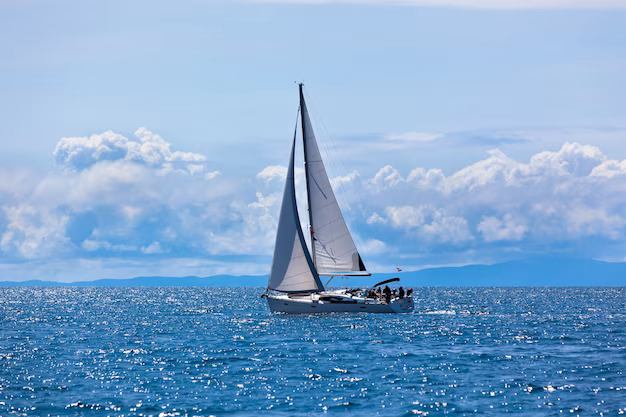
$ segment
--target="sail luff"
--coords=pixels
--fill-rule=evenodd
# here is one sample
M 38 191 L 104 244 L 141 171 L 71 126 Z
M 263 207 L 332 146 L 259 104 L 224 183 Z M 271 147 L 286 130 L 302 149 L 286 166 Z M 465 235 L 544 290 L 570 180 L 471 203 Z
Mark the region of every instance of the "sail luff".
M 300 84 L 301 115 L 303 135 L 306 177 L 312 251 L 314 255 L 313 260 L 317 273 L 326 275 L 333 273 L 337 274 L 360 271 L 366 271 L 365 267 L 341 212 L 325 169 L 315 137 L 303 94 L 302 84 Z
M 307 133 L 305 127 L 305 121 L 306 105 L 303 92 L 303 83 L 299 84 L 300 111 L 304 157 L 305 178 L 307 199 L 307 209 L 309 220 L 309 231 L 311 242 L 311 252 L 313 263 L 313 265 L 316 265 L 316 254 L 315 245 L 313 241 L 313 223 L 311 205 L 311 195 L 308 180 L 309 176 L 307 158 Z

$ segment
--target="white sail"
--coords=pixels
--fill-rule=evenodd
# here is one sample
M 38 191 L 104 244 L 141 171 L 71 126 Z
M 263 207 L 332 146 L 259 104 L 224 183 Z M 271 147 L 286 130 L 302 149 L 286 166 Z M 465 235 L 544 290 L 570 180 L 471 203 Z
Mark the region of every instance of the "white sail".
M 300 86 L 300 94 L 307 188 L 313 257 L 313 262 L 319 275 L 330 275 L 335 273 L 348 272 L 366 271 L 348 228 L 343 217 L 333 191 L 323 163 L 310 120 L 302 91 L 302 86 Z
M 268 286 L 269 289 L 285 292 L 298 292 L 323 291 L 324 288 L 315 270 L 305 242 L 299 219 L 295 198 L 294 167 L 295 137 L 288 169 L 278 226 L 275 248 Z

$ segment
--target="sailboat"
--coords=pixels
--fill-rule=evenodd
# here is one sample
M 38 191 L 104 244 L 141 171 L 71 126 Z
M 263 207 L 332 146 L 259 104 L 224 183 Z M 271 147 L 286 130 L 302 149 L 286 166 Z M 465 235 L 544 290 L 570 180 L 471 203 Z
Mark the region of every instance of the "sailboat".
M 414 311 L 412 297 L 398 297 L 394 298 L 375 296 L 367 289 L 326 289 L 320 277 L 330 277 L 326 285 L 336 276 L 370 276 L 359 253 L 338 205 L 319 150 L 303 94 L 303 84 L 299 84 L 299 95 L 300 99 L 299 114 L 301 122 L 311 246 L 310 254 L 302 229 L 297 207 L 294 174 L 294 161 L 297 133 L 297 123 L 294 135 L 279 219 L 274 254 L 266 292 L 261 296 L 267 300 L 271 312 L 294 313 L 345 312 L 402 313 Z M 376 284 L 371 289 L 393 282 L 398 282 L 399 277 Z

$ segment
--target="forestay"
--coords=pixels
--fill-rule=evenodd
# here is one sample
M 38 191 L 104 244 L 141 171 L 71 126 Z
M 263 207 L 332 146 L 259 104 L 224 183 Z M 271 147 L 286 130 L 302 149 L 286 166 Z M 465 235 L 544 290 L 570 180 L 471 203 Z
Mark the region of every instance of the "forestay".
M 295 138 L 292 148 L 279 220 L 275 248 L 268 286 L 269 289 L 287 292 L 302 292 L 323 291 L 324 288 L 315 270 L 305 242 L 299 219 L 295 197 L 294 166 Z
M 329 275 L 334 273 L 362 271 L 366 270 L 343 217 L 328 178 L 315 137 L 302 91 L 302 86 L 300 86 L 300 97 L 306 173 L 312 246 L 314 266 L 319 274 Z

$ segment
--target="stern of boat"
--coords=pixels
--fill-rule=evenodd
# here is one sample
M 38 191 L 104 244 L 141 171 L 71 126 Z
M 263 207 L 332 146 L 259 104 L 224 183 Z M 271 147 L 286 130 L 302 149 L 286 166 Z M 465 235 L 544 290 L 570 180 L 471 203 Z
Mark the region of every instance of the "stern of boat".
M 413 312 L 414 308 L 414 302 L 412 297 L 402 297 L 404 298 L 399 298 L 392 301 L 390 305 L 394 313 L 406 313 Z

